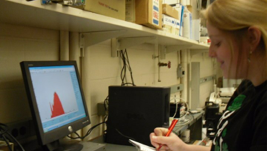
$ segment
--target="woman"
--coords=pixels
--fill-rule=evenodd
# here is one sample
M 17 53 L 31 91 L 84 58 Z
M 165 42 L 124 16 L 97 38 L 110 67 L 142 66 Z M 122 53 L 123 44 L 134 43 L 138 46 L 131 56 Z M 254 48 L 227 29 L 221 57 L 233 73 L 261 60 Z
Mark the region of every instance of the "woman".
M 230 79 L 244 79 L 230 100 L 217 126 L 218 130 L 214 139 L 211 147 L 198 146 L 185 144 L 180 138 L 173 133 L 169 137 L 165 137 L 167 129 L 161 128 L 157 128 L 150 134 L 151 144 L 157 148 L 161 143 L 163 145 L 160 150 L 187 151 L 267 151 L 267 63 L 267 0 L 215 0 L 203 13 L 204 19 L 206 20 L 208 32 L 211 40 L 211 44 L 209 50 L 209 56 L 217 60 L 225 78 Z

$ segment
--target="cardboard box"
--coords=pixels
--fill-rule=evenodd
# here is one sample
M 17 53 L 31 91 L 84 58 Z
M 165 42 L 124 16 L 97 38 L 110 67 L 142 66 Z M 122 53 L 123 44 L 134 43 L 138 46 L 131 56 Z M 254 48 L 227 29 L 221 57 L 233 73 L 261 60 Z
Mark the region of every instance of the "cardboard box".
M 85 3 L 84 10 L 90 11 L 93 12 L 107 16 L 123 20 L 125 20 L 125 0 L 86 0 Z
M 172 29 L 175 28 L 175 24 L 172 22 L 172 18 L 168 16 L 163 14 L 162 17 L 162 25 L 163 29 L 162 27 L 163 31 L 165 31 L 167 33 L 172 33 Z
M 179 16 L 179 12 L 174 8 L 167 4 L 163 4 L 162 7 L 162 13 L 171 17 L 176 18 L 174 19 L 179 19 L 180 17 Z
M 174 34 L 179 36 L 180 30 L 180 20 L 178 19 L 179 20 L 175 19 L 175 26 L 176 24 L 175 33 Z
M 126 0 L 126 9 L 125 16 L 125 20 L 131 22 L 135 22 L 135 0 Z
M 162 21 L 163 29 L 165 32 L 177 35 L 179 35 L 179 32 L 180 24 L 179 20 L 178 20 L 174 18 L 163 14 Z
M 135 3 L 136 21 L 137 24 L 141 24 L 152 28 L 158 29 L 162 29 L 162 0 L 136 0 Z

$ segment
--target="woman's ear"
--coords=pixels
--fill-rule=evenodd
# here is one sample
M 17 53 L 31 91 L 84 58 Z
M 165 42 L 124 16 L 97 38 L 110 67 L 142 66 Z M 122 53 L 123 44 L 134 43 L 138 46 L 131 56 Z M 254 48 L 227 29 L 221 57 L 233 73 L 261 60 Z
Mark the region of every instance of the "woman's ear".
M 251 51 L 253 52 L 258 46 L 260 42 L 262 34 L 259 28 L 252 26 L 248 28 L 248 34 L 250 46 L 250 49 L 252 49 Z

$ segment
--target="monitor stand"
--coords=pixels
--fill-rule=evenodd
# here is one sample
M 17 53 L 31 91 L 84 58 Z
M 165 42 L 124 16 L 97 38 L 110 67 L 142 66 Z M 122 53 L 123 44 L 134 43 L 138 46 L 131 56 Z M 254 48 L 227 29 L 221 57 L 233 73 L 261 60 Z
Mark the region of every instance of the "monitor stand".
M 78 143 L 62 144 L 61 144 L 59 140 L 52 142 L 44 146 L 45 150 L 48 151 L 81 151 L 83 147 L 83 145 Z

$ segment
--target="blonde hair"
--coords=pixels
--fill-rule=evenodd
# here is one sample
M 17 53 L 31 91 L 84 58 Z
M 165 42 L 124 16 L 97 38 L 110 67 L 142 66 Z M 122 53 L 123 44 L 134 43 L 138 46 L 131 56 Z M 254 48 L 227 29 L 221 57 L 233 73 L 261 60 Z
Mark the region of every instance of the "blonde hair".
M 241 38 L 244 33 L 245 29 L 252 26 L 257 28 L 261 31 L 262 35 L 261 40 L 259 46 L 262 47 L 263 53 L 265 57 L 265 64 L 266 70 L 264 74 L 267 74 L 267 0 L 215 0 L 207 9 L 201 12 L 203 18 L 208 22 L 220 30 L 224 31 L 230 35 L 232 35 L 237 38 Z M 230 46 L 231 47 L 233 46 L 229 40 Z M 232 52 L 233 54 L 233 49 Z

